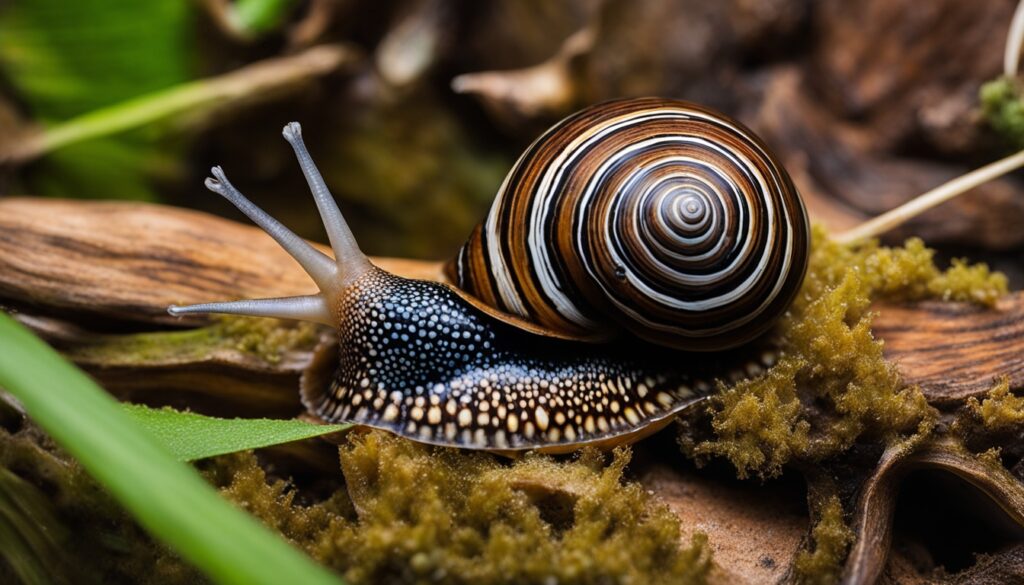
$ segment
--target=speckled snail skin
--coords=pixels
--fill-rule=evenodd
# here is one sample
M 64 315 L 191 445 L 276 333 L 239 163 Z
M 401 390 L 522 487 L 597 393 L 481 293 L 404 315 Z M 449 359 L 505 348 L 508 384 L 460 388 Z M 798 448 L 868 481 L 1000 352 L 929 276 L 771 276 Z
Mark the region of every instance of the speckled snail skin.
M 216 167 L 205 185 L 228 199 L 279 242 L 303 267 L 320 288 L 319 295 L 170 307 L 171 315 L 214 312 L 316 321 L 337 328 L 340 351 L 331 377 L 303 387 L 303 402 L 321 419 L 377 427 L 421 442 L 475 449 L 568 451 L 584 444 L 611 445 L 627 443 L 663 427 L 679 411 L 708 394 L 716 378 L 733 379 L 758 373 L 775 358 L 756 342 L 788 308 L 805 275 L 809 245 L 806 211 L 789 177 L 759 139 L 739 123 L 701 107 L 677 101 L 643 97 L 594 105 L 556 124 L 528 148 L 505 179 L 487 217 L 445 269 L 450 283 L 413 280 L 383 272 L 363 255 L 302 142 L 299 124 L 288 124 L 283 134 L 294 148 L 328 232 L 335 258 L 327 257 L 249 202 Z

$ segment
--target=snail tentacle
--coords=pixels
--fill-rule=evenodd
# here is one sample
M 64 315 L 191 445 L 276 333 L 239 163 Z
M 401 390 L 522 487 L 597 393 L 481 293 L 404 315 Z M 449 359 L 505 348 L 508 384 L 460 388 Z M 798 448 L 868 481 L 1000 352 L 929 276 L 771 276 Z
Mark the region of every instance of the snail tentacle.
M 214 313 L 310 321 L 332 326 L 335 322 L 323 295 L 315 295 L 208 303 L 183 306 L 170 306 L 167 311 L 174 316 Z
M 292 147 L 312 193 L 325 228 L 340 271 L 340 276 L 343 281 L 350 282 L 365 272 L 369 267 L 369 261 L 361 251 L 356 240 L 305 145 L 302 137 L 300 123 L 292 122 L 284 127 L 282 134 Z
M 260 227 L 297 261 L 318 286 L 322 290 L 335 287 L 338 269 L 334 261 L 324 254 L 314 248 L 307 242 L 257 206 L 247 198 L 230 183 L 221 167 L 216 166 L 211 169 L 212 178 L 206 178 L 205 185 L 209 190 L 222 196 Z

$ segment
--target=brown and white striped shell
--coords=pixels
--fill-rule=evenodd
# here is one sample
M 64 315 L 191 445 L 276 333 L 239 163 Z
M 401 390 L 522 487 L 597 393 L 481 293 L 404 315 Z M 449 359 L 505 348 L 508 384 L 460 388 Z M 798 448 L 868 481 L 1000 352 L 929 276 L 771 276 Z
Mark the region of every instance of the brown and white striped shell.
M 695 351 L 711 351 L 738 346 L 764 333 L 788 307 L 802 281 L 807 263 L 809 241 L 806 212 L 791 179 L 759 138 L 736 121 L 691 103 L 646 97 L 594 105 L 556 124 L 529 147 L 507 176 L 485 221 L 478 226 L 446 271 L 459 288 L 492 307 L 565 334 L 587 337 L 612 335 L 623 329 L 655 344 Z

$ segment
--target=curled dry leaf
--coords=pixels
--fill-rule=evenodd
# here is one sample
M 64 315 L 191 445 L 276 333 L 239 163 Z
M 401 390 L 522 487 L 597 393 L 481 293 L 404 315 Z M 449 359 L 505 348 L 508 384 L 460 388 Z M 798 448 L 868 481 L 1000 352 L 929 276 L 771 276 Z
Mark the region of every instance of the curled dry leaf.
M 901 485 L 908 472 L 925 469 L 952 474 L 997 504 L 1010 522 L 1018 527 L 1018 531 L 1024 531 L 1024 484 L 995 461 L 988 461 L 970 453 L 951 437 L 943 437 L 928 442 L 909 455 L 896 448 L 887 450 L 872 474 L 860 487 L 852 524 L 857 536 L 846 562 L 841 582 L 849 585 L 876 582 L 885 570 L 893 534 L 894 513 Z M 971 582 L 967 574 L 960 582 Z M 984 564 L 975 570 L 984 572 Z
M 520 122 L 559 116 L 570 110 L 579 97 L 573 68 L 576 59 L 588 52 L 593 46 L 596 32 L 592 26 L 586 26 L 565 40 L 559 51 L 547 61 L 527 68 L 504 71 L 491 71 L 462 74 L 452 80 L 452 89 L 457 92 L 477 95 L 494 116 L 510 126 Z
M 808 74 L 795 67 L 786 67 L 775 71 L 768 77 L 762 102 L 749 118 L 750 123 L 783 158 L 814 217 L 838 233 L 901 204 L 970 170 L 968 160 L 960 165 L 941 164 L 926 160 L 903 158 L 879 150 L 877 134 L 868 127 L 843 120 L 827 109 L 807 89 Z M 932 245 L 956 243 L 996 250 L 1012 249 L 1024 243 L 1024 232 L 1014 227 L 1024 222 L 1024 204 L 1017 181 L 1004 177 L 977 187 L 968 193 L 920 215 L 884 236 L 886 241 L 897 242 L 912 236 L 920 237 Z

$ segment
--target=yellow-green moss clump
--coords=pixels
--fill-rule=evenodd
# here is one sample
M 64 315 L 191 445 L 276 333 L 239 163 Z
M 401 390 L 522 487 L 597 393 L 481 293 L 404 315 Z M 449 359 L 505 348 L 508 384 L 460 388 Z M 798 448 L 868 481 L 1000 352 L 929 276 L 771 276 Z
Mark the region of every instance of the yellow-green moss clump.
M 797 300 L 779 328 L 783 353 L 778 363 L 761 376 L 730 386 L 722 384 L 710 403 L 712 439 L 702 440 L 684 432 L 680 440 L 683 450 L 701 463 L 712 457 L 726 457 L 736 468 L 739 476 L 775 476 L 790 461 L 815 462 L 838 455 L 862 438 L 879 439 L 889 444 L 916 441 L 930 432 L 937 415 L 917 388 L 904 387 L 895 367 L 883 358 L 881 344 L 871 335 L 869 305 L 875 299 L 909 300 L 931 298 L 969 301 L 990 306 L 1007 291 L 1006 278 L 982 265 L 969 266 L 959 261 L 943 272 L 933 263 L 933 253 L 917 239 L 908 240 L 902 248 L 885 248 L 872 241 L 848 247 L 829 241 L 822 229 L 814 229 L 809 271 Z
M 797 582 L 810 585 L 829 585 L 838 581 L 840 567 L 854 538 L 854 532 L 845 524 L 842 506 L 837 496 L 831 496 L 822 506 L 817 523 L 812 530 L 813 551 L 802 551 L 795 557 L 794 568 L 797 578 Z
M 1000 464 L 1005 454 L 1008 461 L 1021 461 L 1024 455 L 1019 439 L 1020 434 L 1024 431 L 1024 398 L 1013 394 L 1010 389 L 1010 378 L 1004 377 L 995 382 L 992 388 L 980 399 L 973 397 L 969 398 L 960 409 L 950 427 L 953 433 L 958 436 L 968 450 L 977 454 L 983 461 Z
M 278 363 L 289 350 L 310 349 L 316 344 L 318 328 L 314 323 L 261 318 L 221 316 L 211 328 L 211 336 L 216 339 L 221 339 L 239 351 L 254 355 L 269 363 Z
M 1020 81 L 1012 78 L 1002 77 L 982 85 L 979 94 L 982 113 L 989 124 L 1009 141 L 1018 146 L 1024 146 L 1024 99 L 1022 101 Z
M 571 461 L 532 455 L 512 463 L 492 455 L 427 447 L 379 432 L 354 433 L 340 451 L 346 483 L 318 503 L 300 502 L 295 487 L 284 481 L 269 479 L 252 453 L 235 454 L 201 462 L 200 468 L 223 494 L 322 563 L 343 575 L 349 583 L 703 583 L 710 568 L 710 550 L 703 535 L 681 544 L 679 519 L 638 484 L 623 481 L 622 476 L 630 451 L 620 448 L 609 458 L 595 451 L 584 451 Z M 0 430 L 0 466 L 12 476 L 0 478 L 0 582 L 15 582 L 20 569 L 43 573 L 44 582 L 151 583 L 203 583 L 203 577 L 145 534 L 75 463 L 49 445 L 46 437 L 31 428 L 13 435 Z M 37 553 L 5 545 L 5 530 L 18 516 L 11 508 L 12 493 L 23 509 L 26 501 L 38 501 L 30 520 L 12 524 L 23 527 L 13 542 L 41 543 Z M 40 527 L 41 518 L 53 519 Z
M 1009 378 L 1004 377 L 988 392 L 986 397 L 981 401 L 973 397 L 969 398 L 965 406 L 965 410 L 984 426 L 986 430 L 1000 432 L 1020 428 L 1024 421 L 1024 398 L 1011 394 Z
M 280 484 L 267 487 L 258 466 L 236 471 L 224 489 L 228 495 L 307 550 L 316 559 L 343 574 L 349 582 L 543 583 L 547 582 L 702 583 L 710 566 L 709 551 L 702 536 L 681 548 L 678 518 L 636 484 L 622 482 L 622 472 L 629 459 L 628 449 L 617 450 L 608 466 L 596 451 L 585 451 L 572 461 L 563 462 L 532 454 L 510 465 L 490 455 L 426 447 L 379 432 L 354 435 L 340 452 L 351 502 L 335 498 L 297 515 L 292 501 Z

